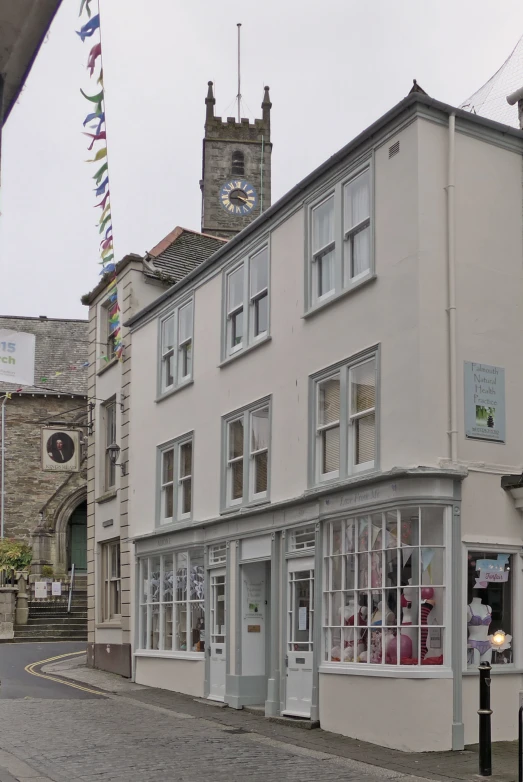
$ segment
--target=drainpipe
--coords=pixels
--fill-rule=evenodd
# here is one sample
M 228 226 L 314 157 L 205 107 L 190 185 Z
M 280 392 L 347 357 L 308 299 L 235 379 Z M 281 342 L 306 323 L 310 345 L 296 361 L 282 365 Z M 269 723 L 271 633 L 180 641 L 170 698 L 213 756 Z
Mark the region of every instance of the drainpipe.
M 450 437 L 450 458 L 452 463 L 456 463 L 458 458 L 457 399 L 457 360 L 456 337 L 456 293 L 455 270 L 455 114 L 451 113 L 449 117 L 448 181 L 447 188 L 447 256 L 448 290 L 449 340 L 449 365 Z

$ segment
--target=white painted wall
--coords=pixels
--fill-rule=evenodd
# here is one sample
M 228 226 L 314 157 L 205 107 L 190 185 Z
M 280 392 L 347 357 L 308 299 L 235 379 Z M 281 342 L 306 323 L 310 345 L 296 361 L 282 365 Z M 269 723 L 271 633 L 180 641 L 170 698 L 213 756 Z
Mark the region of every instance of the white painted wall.
M 205 662 L 201 660 L 187 660 L 179 659 L 175 660 L 156 657 L 148 657 L 138 656 L 135 661 L 135 679 L 136 683 L 151 687 L 169 690 L 199 697 L 203 697 L 204 672 Z
M 320 722 L 323 729 L 362 740 L 410 752 L 446 750 L 450 748 L 452 720 L 452 679 L 399 679 L 365 676 L 320 674 L 319 690 L 320 696 Z
M 217 515 L 220 495 L 221 416 L 266 395 L 273 395 L 271 499 L 277 501 L 300 495 L 307 486 L 307 447 L 308 375 L 378 342 L 381 346 L 381 470 L 400 466 L 437 465 L 448 456 L 448 406 L 446 244 L 447 127 L 419 120 L 396 135 L 401 142 L 400 154 L 388 160 L 389 141 L 375 152 L 375 193 L 376 281 L 313 316 L 304 320 L 303 261 L 304 211 L 298 211 L 271 233 L 271 342 L 220 369 L 222 276 L 218 274 L 195 291 L 194 384 L 156 404 L 157 321 L 151 321 L 133 333 L 133 398 L 131 470 L 141 478 L 133 488 L 133 534 L 152 530 L 156 446 L 194 428 L 194 519 L 204 519 Z M 459 459 L 509 465 L 522 463 L 519 445 L 523 437 L 523 419 L 515 415 L 519 403 L 518 388 L 523 387 L 523 364 L 516 360 L 523 335 L 519 301 L 523 301 L 521 162 L 517 154 L 457 133 L 456 161 L 458 319 Z M 463 363 L 467 359 L 506 367 L 508 438 L 506 446 L 466 440 L 463 434 Z

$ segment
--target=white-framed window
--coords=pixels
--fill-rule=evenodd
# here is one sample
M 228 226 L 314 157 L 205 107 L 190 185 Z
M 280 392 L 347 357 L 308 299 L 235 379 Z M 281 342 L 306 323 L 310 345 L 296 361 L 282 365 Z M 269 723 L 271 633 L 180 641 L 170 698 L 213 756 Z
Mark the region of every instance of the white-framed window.
M 101 618 L 104 623 L 121 617 L 121 571 L 120 540 L 101 544 L 102 589 L 102 595 Z
M 239 264 L 226 273 L 225 282 L 225 357 L 232 356 L 267 337 L 269 332 L 269 250 L 267 245 L 250 254 Z
M 249 407 L 224 419 L 224 430 L 226 455 L 225 476 L 225 506 L 230 507 L 267 499 L 269 487 L 270 453 L 270 404 L 268 400 Z
M 159 463 L 160 474 L 159 485 L 160 499 L 159 504 L 160 524 L 167 524 L 177 521 L 187 520 L 191 518 L 192 512 L 193 453 L 193 437 L 191 433 L 160 447 L 159 452 Z
M 309 206 L 309 275 L 308 306 L 313 308 L 353 287 L 371 276 L 373 272 L 371 166 L 367 165 L 341 181 L 319 200 Z
M 324 566 L 323 663 L 403 667 L 440 666 L 449 664 L 445 629 L 448 610 L 446 545 L 449 509 L 439 505 L 423 506 L 400 506 L 381 512 L 360 514 L 326 523 L 324 530 Z
M 335 198 L 334 193 L 312 209 L 312 262 L 313 288 L 315 301 L 321 301 L 335 292 Z
M 103 411 L 105 435 L 104 473 L 104 491 L 108 491 L 114 488 L 116 484 L 116 466 L 110 458 L 110 446 L 116 443 L 116 399 L 113 398 L 102 406 Z
M 100 307 L 101 325 L 100 330 L 101 334 L 100 339 L 106 349 L 102 348 L 103 355 L 102 358 L 102 366 L 107 362 L 112 361 L 116 356 L 116 342 L 117 332 L 119 325 L 117 320 L 112 322 L 114 314 L 114 310 L 117 305 L 117 300 L 115 294 L 103 302 Z
M 494 666 L 514 663 L 515 591 L 516 565 L 519 555 L 514 552 L 492 550 L 479 547 L 467 550 L 467 589 L 466 634 L 467 667 L 475 671 L 480 663 L 487 662 Z M 501 642 L 499 645 L 491 642 L 499 637 Z
M 183 303 L 172 312 L 160 320 L 160 359 L 159 382 L 159 394 L 166 393 L 186 383 L 192 379 L 193 363 L 193 303 L 192 299 Z
M 140 597 L 139 602 L 139 649 L 184 652 L 204 652 L 205 645 L 204 578 L 204 562 L 203 547 L 187 550 L 139 558 Z
M 225 541 L 220 543 L 215 544 L 209 547 L 209 565 L 225 564 L 227 557 L 227 545 Z
M 310 483 L 316 484 L 330 480 L 347 477 L 356 473 L 373 469 L 376 464 L 376 450 L 377 356 L 374 352 L 365 357 L 336 366 L 313 377 L 312 398 L 314 406 L 313 457 L 313 472 Z
M 291 530 L 288 536 L 289 542 L 289 552 L 295 552 L 313 549 L 315 548 L 315 536 L 316 538 L 315 524 L 301 527 Z

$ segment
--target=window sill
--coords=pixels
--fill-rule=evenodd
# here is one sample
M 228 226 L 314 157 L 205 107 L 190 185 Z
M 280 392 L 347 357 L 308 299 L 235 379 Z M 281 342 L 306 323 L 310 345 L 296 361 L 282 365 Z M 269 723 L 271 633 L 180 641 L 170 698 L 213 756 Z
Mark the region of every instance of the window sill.
M 390 666 L 374 665 L 362 663 L 356 665 L 352 664 L 325 663 L 320 665 L 319 670 L 320 674 L 352 675 L 394 678 L 440 679 L 445 678 L 453 678 L 453 674 L 452 669 L 442 666 L 402 666 L 397 668 Z
M 369 477 L 382 474 L 376 466 L 366 470 L 362 470 L 340 478 L 340 476 L 312 484 L 305 490 L 304 495 L 306 497 L 312 494 L 315 494 L 323 489 L 332 489 L 337 487 L 337 486 L 350 488 L 351 483 L 358 483 L 360 478 Z
M 193 385 L 194 381 L 191 377 L 191 379 L 184 382 L 173 388 L 158 395 L 154 402 L 158 403 L 163 401 L 163 400 L 168 398 L 187 387 Z
M 117 493 L 118 493 L 116 489 L 107 492 L 101 495 L 97 498 L 95 498 L 95 503 L 100 504 L 102 504 L 111 500 L 117 497 Z
M 241 350 L 229 356 L 222 361 L 217 367 L 222 368 L 226 366 L 240 358 L 240 357 L 250 353 L 266 343 L 270 342 L 272 338 L 270 334 L 265 337 Z
M 325 300 L 310 306 L 302 317 L 307 319 L 313 316 L 318 312 L 321 311 L 330 306 L 334 303 L 358 290 L 362 287 L 376 280 L 378 276 L 374 273 L 373 273 L 354 283 L 349 287 L 344 289 L 338 293 L 331 296 Z
M 191 519 L 182 519 L 184 520 L 170 522 L 164 524 L 156 523 L 156 532 L 164 532 L 162 531 L 170 532 L 188 528 L 192 526 L 193 520 Z
M 220 515 L 227 515 L 237 513 L 241 514 L 242 511 L 249 511 L 254 510 L 259 507 L 264 507 L 270 505 L 270 499 L 264 498 L 264 499 L 243 504 L 236 505 L 224 508 L 220 510 Z
M 197 661 L 205 659 L 205 653 L 203 652 L 172 651 L 158 650 L 137 650 L 133 653 L 135 657 L 149 657 L 153 658 L 176 659 L 192 660 Z
M 101 376 L 103 374 L 118 363 L 118 357 L 114 356 L 116 357 L 113 358 L 108 362 L 103 365 L 97 372 L 97 376 Z

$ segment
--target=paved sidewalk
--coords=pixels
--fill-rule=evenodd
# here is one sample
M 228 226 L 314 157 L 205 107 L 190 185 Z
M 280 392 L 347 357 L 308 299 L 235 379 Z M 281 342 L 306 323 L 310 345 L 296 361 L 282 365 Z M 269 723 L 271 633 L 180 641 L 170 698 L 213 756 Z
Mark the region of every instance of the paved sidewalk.
M 181 694 L 140 686 L 114 675 L 86 668 L 84 657 L 64 662 L 60 661 L 44 667 L 45 671 L 108 691 L 115 701 L 124 700 L 146 708 L 155 709 L 212 723 L 223 728 L 247 733 L 278 746 L 285 746 L 290 751 L 303 751 L 348 761 L 370 765 L 378 775 L 389 774 L 386 779 L 399 778 L 406 782 L 417 780 L 437 780 L 441 782 L 482 779 L 478 774 L 478 759 L 477 748 L 469 748 L 462 752 L 424 753 L 406 753 L 347 738 L 321 730 L 305 730 L 287 722 L 280 724 L 248 711 L 224 708 Z M 493 745 L 493 782 L 517 782 L 517 742 L 507 742 Z

